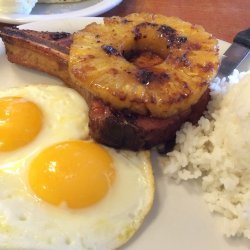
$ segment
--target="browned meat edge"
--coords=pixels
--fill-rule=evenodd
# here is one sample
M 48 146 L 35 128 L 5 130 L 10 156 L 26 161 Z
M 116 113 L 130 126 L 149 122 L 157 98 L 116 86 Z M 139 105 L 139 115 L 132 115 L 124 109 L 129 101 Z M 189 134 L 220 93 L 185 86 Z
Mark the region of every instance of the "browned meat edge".
M 205 109 L 210 98 L 209 91 L 208 89 L 194 106 L 189 109 L 174 116 L 164 119 L 133 114 L 127 111 L 118 111 L 103 103 L 103 101 L 96 99 L 90 103 L 89 118 L 90 135 L 97 141 L 106 145 L 118 148 L 126 148 L 136 150 L 143 148 L 148 149 L 159 144 L 166 144 L 166 147 L 174 141 L 176 130 L 179 130 L 182 124 L 187 121 L 194 123 L 198 121 Z
M 72 37 L 69 33 L 61 32 L 43 32 L 27 30 L 20 30 L 16 28 L 7 27 L 0 30 L 0 34 L 5 44 L 7 57 L 11 62 L 23 65 L 27 67 L 36 69 L 58 77 L 64 81 L 69 86 L 74 88 L 86 98 L 89 105 L 89 125 L 91 137 L 100 143 L 116 148 L 123 148 L 135 150 L 143 149 L 147 149 L 162 143 L 166 144 L 170 143 L 174 140 L 176 132 L 185 121 L 197 122 L 205 109 L 209 100 L 209 89 L 205 92 L 198 102 L 187 110 L 171 117 L 162 119 L 134 114 L 127 110 L 116 110 L 99 99 L 94 98 L 82 88 L 76 87 L 69 77 L 68 70 L 68 55 L 70 46 L 72 42 Z

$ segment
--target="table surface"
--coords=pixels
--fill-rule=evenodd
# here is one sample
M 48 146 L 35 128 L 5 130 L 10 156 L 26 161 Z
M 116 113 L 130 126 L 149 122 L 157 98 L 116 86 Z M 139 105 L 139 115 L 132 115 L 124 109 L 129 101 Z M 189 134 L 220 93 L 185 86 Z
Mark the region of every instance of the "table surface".
M 143 12 L 158 13 L 170 16 L 177 16 L 192 23 L 201 25 L 209 32 L 219 39 L 229 42 L 232 42 L 234 36 L 240 31 L 250 27 L 250 0 L 204 0 L 206 1 L 198 0 L 127 0 L 123 0 L 123 2 L 118 6 L 110 11 L 103 14 L 102 16 L 109 16 L 118 15 L 123 16 L 135 12 Z M 0 27 L 7 24 L 0 23 Z
M 124 0 L 121 4 L 112 10 L 104 14 L 104 16 L 120 15 L 123 16 L 133 12 L 147 12 L 158 13 L 170 16 L 177 16 L 192 23 L 201 25 L 209 32 L 219 39 L 224 40 L 228 42 L 232 42 L 233 38 L 239 31 L 250 27 L 250 0 L 143 0 Z

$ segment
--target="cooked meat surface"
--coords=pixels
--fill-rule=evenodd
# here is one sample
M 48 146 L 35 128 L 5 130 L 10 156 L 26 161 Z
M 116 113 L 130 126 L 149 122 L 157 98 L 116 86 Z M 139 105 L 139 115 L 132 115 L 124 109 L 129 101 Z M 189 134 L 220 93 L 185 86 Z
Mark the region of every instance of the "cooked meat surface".
M 21 30 L 17 28 L 13 27 L 5 27 L 0 30 L 0 35 L 5 45 L 6 50 L 6 54 L 10 62 L 22 65 L 24 66 L 42 71 L 60 78 L 65 82 L 70 82 L 70 78 L 68 72 L 69 49 L 72 42 L 72 36 L 70 33 L 62 32 L 42 32 L 30 30 Z
M 145 114 L 139 114 L 126 108 L 119 109 L 114 107 L 109 103 L 88 91 L 82 86 L 73 81 L 68 72 L 69 52 L 72 42 L 72 35 L 64 32 L 42 32 L 27 30 L 20 30 L 16 28 L 7 27 L 0 30 L 0 34 L 5 44 L 7 56 L 10 62 L 20 64 L 30 68 L 36 69 L 58 77 L 64 81 L 66 85 L 75 89 L 85 98 L 89 106 L 89 122 L 90 134 L 96 141 L 115 148 L 125 148 L 135 150 L 146 148 L 150 148 L 156 145 L 163 143 L 171 142 L 175 136 L 175 133 L 185 121 L 196 122 L 202 114 L 205 109 L 209 99 L 209 91 L 207 87 L 198 101 L 179 112 L 168 117 L 163 118 Z M 157 55 L 153 55 L 147 51 L 139 51 L 139 53 L 127 54 L 126 56 L 129 61 L 139 67 L 144 67 L 146 62 L 155 65 L 163 60 Z
M 135 114 L 127 111 L 119 111 L 105 104 L 99 99 L 92 99 L 89 108 L 89 117 L 90 135 L 97 141 L 106 145 L 118 148 L 126 148 L 136 150 L 143 148 L 147 149 L 162 143 L 171 143 L 175 137 L 175 133 L 185 121 L 189 121 L 193 123 L 197 122 L 206 108 L 208 102 L 210 98 L 209 91 L 208 89 L 195 105 L 191 106 L 190 109 L 168 118 L 158 118 Z

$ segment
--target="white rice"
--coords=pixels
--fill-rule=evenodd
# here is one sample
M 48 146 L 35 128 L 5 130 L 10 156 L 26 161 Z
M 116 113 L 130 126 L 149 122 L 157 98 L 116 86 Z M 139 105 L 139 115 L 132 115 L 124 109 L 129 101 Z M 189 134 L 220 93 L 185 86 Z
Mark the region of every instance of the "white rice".
M 178 181 L 184 180 L 195 179 L 201 180 L 204 196 L 211 212 L 215 212 L 220 215 L 222 229 L 226 236 L 243 236 L 250 239 L 250 72 L 240 74 L 236 69 L 228 80 L 224 79 L 215 79 L 211 86 L 211 91 L 212 99 L 208 106 L 208 112 L 198 121 L 198 126 L 194 126 L 189 123 L 185 123 L 180 131 L 177 132 L 176 145 L 173 151 L 160 158 L 160 163 L 165 174 L 174 178 Z

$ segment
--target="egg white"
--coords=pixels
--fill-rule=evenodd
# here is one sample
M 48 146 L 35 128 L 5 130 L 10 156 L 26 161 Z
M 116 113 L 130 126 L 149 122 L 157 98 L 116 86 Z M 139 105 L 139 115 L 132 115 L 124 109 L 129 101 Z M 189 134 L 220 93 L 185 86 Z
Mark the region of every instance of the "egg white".
M 28 86 L 0 90 L 0 98 L 4 97 L 13 96 L 22 97 L 36 104 L 41 110 L 43 114 L 43 125 L 42 129 L 36 138 L 30 143 L 16 150 L 8 152 L 0 153 L 0 169 L 7 168 L 10 170 L 17 168 L 24 164 L 26 160 L 44 148 L 54 143 L 71 139 L 84 139 L 88 137 L 89 130 L 88 129 L 88 106 L 82 97 L 75 91 L 66 87 L 59 86 L 39 85 L 30 85 Z
M 149 152 L 141 152 L 119 151 L 105 147 L 112 157 L 114 163 L 116 174 L 116 179 L 110 190 L 104 199 L 92 206 L 81 209 L 70 209 L 64 206 L 57 207 L 48 204 L 35 196 L 30 189 L 26 179 L 28 167 L 23 167 L 19 174 L 15 173 L 0 172 L 0 249 L 17 249 L 68 250 L 93 249 L 106 250 L 115 249 L 125 243 L 136 231 L 149 211 L 152 205 L 154 193 L 154 182 L 153 178 Z
M 129 240 L 142 223 L 144 218 L 152 206 L 154 193 L 154 182 L 149 152 L 143 152 L 119 151 L 103 146 L 112 157 L 116 174 L 115 180 L 108 193 L 99 203 L 83 209 L 70 209 L 63 205 L 58 207 L 49 204 L 37 197 L 30 188 L 28 181 L 29 165 L 36 155 L 44 149 L 53 144 L 60 142 L 77 139 L 88 139 L 88 108 L 82 97 L 73 90 L 65 87 L 37 85 L 9 89 L 0 91 L 0 97 L 11 96 L 18 96 L 23 97 L 37 104 L 44 114 L 44 125 L 41 131 L 34 141 L 22 148 L 9 153 L 0 153 L 0 250 L 10 249 L 41 250 L 72 250 L 93 249 L 108 250 L 117 248 Z

